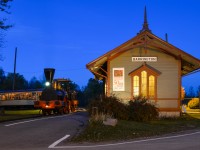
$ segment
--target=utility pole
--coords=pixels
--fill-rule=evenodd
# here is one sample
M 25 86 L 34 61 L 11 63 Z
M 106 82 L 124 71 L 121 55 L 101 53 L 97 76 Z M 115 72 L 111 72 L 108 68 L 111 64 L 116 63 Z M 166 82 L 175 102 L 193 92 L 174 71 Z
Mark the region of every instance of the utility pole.
M 199 112 L 200 110 L 200 90 L 199 92 Z
M 13 85 L 12 89 L 14 92 L 15 88 L 15 83 L 16 69 L 16 64 L 17 52 L 17 48 L 16 46 L 15 51 L 14 63 L 14 67 L 13 80 Z

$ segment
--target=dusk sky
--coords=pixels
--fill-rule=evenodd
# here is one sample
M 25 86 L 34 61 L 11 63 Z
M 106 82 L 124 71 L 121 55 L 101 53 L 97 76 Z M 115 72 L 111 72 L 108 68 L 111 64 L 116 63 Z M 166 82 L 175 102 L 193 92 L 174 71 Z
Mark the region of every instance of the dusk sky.
M 0 62 L 0 66 L 6 73 L 13 72 L 15 47 L 18 48 L 16 72 L 22 74 L 28 81 L 34 76 L 38 79 L 42 79 L 44 67 L 51 67 L 56 69 L 55 78 L 69 78 L 81 87 L 86 85 L 89 78 L 93 78 L 92 73 L 86 69 L 86 64 L 132 38 L 141 30 L 143 22 L 144 10 L 145 4 L 147 8 L 147 15 L 149 26 L 153 34 L 165 40 L 165 33 L 167 33 L 169 43 L 194 56 L 200 60 L 200 42 L 199 38 L 200 32 L 200 0 L 111 0 L 12 0 L 11 5 L 10 14 L 7 22 L 15 26 L 6 32 L 4 48 L 0 50 L 0 54 L 5 58 Z M 200 85 L 200 72 L 183 78 L 183 86 L 187 88 L 191 86 L 196 87 Z

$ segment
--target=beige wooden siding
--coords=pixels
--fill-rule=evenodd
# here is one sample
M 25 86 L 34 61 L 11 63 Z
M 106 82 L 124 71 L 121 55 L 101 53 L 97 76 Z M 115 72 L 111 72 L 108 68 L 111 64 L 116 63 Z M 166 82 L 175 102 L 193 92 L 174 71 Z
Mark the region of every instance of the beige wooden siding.
M 178 99 L 179 92 L 178 89 L 178 60 L 177 60 L 173 57 L 160 52 L 155 50 L 147 50 L 146 54 L 144 50 L 140 50 L 139 48 L 135 48 L 122 54 L 110 61 L 110 95 L 114 94 L 120 98 L 127 100 L 129 100 L 131 96 L 131 78 L 128 74 L 139 67 L 144 63 L 142 62 L 132 62 L 131 58 L 134 57 L 144 56 L 153 57 L 157 57 L 159 61 L 155 62 L 148 62 L 146 63 L 162 73 L 157 77 L 157 98 L 160 99 L 166 99 L 164 98 L 173 99 Z M 125 70 L 125 91 L 113 91 L 113 72 L 112 68 L 124 68 Z M 169 106 L 170 108 L 172 103 L 173 107 L 177 107 L 177 100 L 170 100 L 170 102 L 167 100 L 159 100 L 163 102 L 158 102 L 159 106 L 164 108 Z M 170 105 L 168 104 L 171 103 Z
M 138 65 L 141 65 L 141 63 L 135 64 L 134 65 L 131 59 L 133 54 L 133 52 L 136 53 L 134 54 L 138 53 L 138 49 L 135 49 L 135 51 L 130 51 L 128 51 L 122 54 L 114 59 L 110 61 L 110 82 L 111 82 L 110 86 L 110 90 L 111 94 L 113 94 L 125 100 L 130 100 L 131 96 L 131 77 L 128 75 L 130 72 L 138 67 Z M 113 82 L 113 75 L 112 68 L 124 68 L 125 70 L 125 91 L 113 91 L 113 86 L 112 88 Z
M 159 70 L 162 74 L 159 76 L 157 81 L 159 82 L 157 84 L 158 88 L 157 90 L 158 94 L 158 98 L 166 98 L 164 97 L 173 98 L 178 98 L 178 86 L 179 82 L 178 77 L 178 60 L 168 55 L 160 54 L 159 57 L 159 62 L 160 63 L 156 64 L 155 68 Z
M 178 106 L 177 100 L 158 100 L 157 103 L 157 105 L 155 105 L 159 108 L 177 108 Z

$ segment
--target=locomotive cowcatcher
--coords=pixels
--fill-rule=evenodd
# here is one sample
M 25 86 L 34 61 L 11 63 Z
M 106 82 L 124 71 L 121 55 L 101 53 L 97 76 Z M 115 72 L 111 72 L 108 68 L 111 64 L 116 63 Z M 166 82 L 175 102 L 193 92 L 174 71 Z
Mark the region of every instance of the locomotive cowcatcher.
M 53 80 L 54 72 L 55 74 L 55 69 L 53 68 L 45 68 L 44 70 L 46 81 L 46 86 L 41 95 L 40 100 L 34 102 L 34 107 L 37 109 L 41 109 L 43 114 L 43 115 L 58 114 L 64 114 L 72 112 L 75 112 L 78 105 L 78 101 L 76 98 L 76 91 L 71 91 L 70 88 L 69 84 L 71 81 L 67 79 L 57 79 Z

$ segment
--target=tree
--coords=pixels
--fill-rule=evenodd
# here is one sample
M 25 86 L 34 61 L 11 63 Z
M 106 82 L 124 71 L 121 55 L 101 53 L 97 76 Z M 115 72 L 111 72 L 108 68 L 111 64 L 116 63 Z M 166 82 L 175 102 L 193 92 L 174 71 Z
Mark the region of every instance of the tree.
M 2 31 L 4 31 L 12 27 L 12 25 L 10 25 L 6 24 L 6 20 L 8 20 L 4 17 L 1 16 L 5 16 L 2 14 L 9 14 L 11 13 L 7 10 L 10 8 L 9 2 L 13 1 L 11 0 L 0 0 L 0 11 L 1 15 L 0 20 L 0 47 L 2 47 L 3 43 L 4 35 Z M 1 58 L 0 56 L 0 60 L 2 60 Z
M 71 91 L 79 91 L 80 89 L 80 88 L 74 81 L 73 83 L 70 79 L 71 82 L 68 83 L 68 85 Z
M 197 89 L 197 97 L 200 97 L 200 84 Z
M 101 95 L 103 95 L 103 83 L 104 82 L 100 81 L 90 78 L 87 85 L 83 90 L 85 102 L 87 104 L 92 100 L 97 98 Z
M 18 72 L 15 76 L 15 90 L 23 90 L 28 88 L 28 81 L 22 76 L 24 75 L 20 75 Z M 5 80 L 3 84 L 3 90 L 12 90 L 13 83 L 13 79 L 14 75 L 13 73 L 8 73 L 8 75 L 7 75 Z
M 1 68 L 0 69 L 0 90 L 3 90 L 3 86 L 2 86 L 4 82 L 6 77 L 5 76 L 4 70 Z
M 39 89 L 43 88 L 43 85 L 41 81 L 40 83 L 39 79 L 38 81 L 36 77 L 32 77 L 28 84 L 28 88 L 31 89 Z
M 13 0 L 0 0 L 0 10 L 1 12 L 5 12 L 5 13 L 9 14 L 11 13 L 7 10 L 11 7 L 9 6 L 11 5 L 7 4 Z M 10 28 L 11 27 L 13 26 L 11 25 L 7 25 L 6 22 L 7 19 L 5 18 L 0 18 L 0 29 L 6 30 Z
M 186 93 L 186 97 L 190 98 L 194 98 L 195 96 L 195 92 L 193 87 L 191 86 L 190 85 L 188 92 Z

